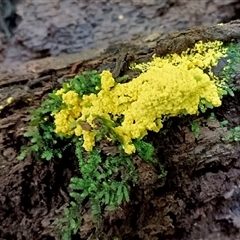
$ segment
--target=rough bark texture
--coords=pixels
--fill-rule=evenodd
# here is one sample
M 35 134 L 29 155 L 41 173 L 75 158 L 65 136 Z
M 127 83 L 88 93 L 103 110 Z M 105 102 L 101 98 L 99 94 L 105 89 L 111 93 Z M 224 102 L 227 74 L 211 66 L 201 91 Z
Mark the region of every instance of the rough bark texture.
M 159 56 L 165 55 L 169 53 L 179 53 L 189 48 L 193 47 L 196 42 L 201 40 L 203 42 L 219 40 L 219 41 L 230 42 L 235 40 L 239 40 L 240 36 L 240 32 L 239 29 L 240 25 L 240 21 L 237 20 L 223 25 L 217 25 L 205 28 L 200 27 L 191 29 L 186 31 L 179 32 L 171 34 L 166 38 L 166 37 L 161 38 L 158 42 L 155 51 L 156 55 Z

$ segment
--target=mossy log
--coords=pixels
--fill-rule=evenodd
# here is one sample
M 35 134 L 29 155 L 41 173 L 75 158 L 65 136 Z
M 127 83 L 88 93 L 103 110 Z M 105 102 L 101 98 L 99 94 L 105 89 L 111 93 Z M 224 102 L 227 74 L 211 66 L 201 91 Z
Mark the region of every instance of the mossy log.
M 106 213 L 102 233 L 106 239 L 116 236 L 120 239 L 155 239 L 171 237 L 171 239 L 193 239 L 193 233 L 199 233 L 199 238 L 206 239 L 210 236 L 224 237 L 222 223 L 239 230 L 237 207 L 235 199 L 238 189 L 240 179 L 239 142 L 226 143 L 221 140 L 228 132 L 227 127 L 222 127 L 220 122 L 226 119 L 232 127 L 240 124 L 239 110 L 240 102 L 239 92 L 234 98 L 227 97 L 223 101 L 223 105 L 214 112 L 218 120 L 207 120 L 202 117 L 171 118 L 165 125 L 163 131 L 157 134 L 149 133 L 156 148 L 159 160 L 168 173 L 166 179 L 158 178 L 159 172 L 149 164 L 136 161 L 139 178 L 138 184 L 132 190 L 132 202 L 114 212 Z M 53 204 L 53 199 L 40 191 L 42 184 L 47 184 L 45 174 L 57 171 L 58 167 L 44 163 L 38 166 L 31 160 L 27 160 L 23 165 L 16 160 L 21 145 L 25 143 L 23 136 L 25 124 L 29 121 L 28 110 L 37 107 L 43 100 L 48 92 L 57 87 L 64 81 L 83 71 L 111 69 L 115 77 L 127 74 L 130 62 L 144 62 L 150 60 L 154 52 L 158 57 L 170 53 L 178 53 L 192 47 L 198 41 L 209 41 L 220 40 L 226 42 L 240 42 L 240 21 L 234 21 L 226 24 L 202 28 L 197 28 L 167 35 L 160 33 L 153 34 L 149 36 L 136 36 L 129 42 L 113 44 L 106 49 L 96 49 L 74 54 L 31 61 L 22 65 L 16 64 L 5 71 L 1 68 L 0 77 L 0 105 L 5 107 L 0 111 L 0 165 L 4 170 L 0 177 L 1 206 L 0 211 L 5 212 L 10 208 L 17 219 L 25 219 L 29 239 L 42 239 L 53 234 L 49 219 L 57 215 L 57 210 L 61 208 L 62 201 L 58 204 Z M 9 195 L 5 190 L 11 191 L 15 186 L 24 187 L 31 191 L 28 195 L 30 202 L 26 209 L 21 208 L 22 200 L 18 199 L 9 200 Z M 82 239 L 87 239 L 95 229 L 89 222 L 88 211 L 83 219 L 82 234 Z M 43 214 L 37 214 L 35 218 L 29 215 L 35 206 L 34 199 L 43 199 L 36 205 L 41 211 L 48 209 L 49 201 L 56 210 Z M 55 198 L 69 200 L 67 189 L 67 184 L 62 184 L 53 194 Z M 190 128 L 190 121 L 197 121 L 201 124 L 199 137 L 196 139 Z M 3 227 L 8 228 L 11 233 L 17 235 L 19 230 L 13 225 L 6 221 L 2 221 Z M 239 72 L 236 72 L 234 82 L 239 82 Z M 49 178 L 56 183 L 58 173 Z M 13 101 L 7 105 L 6 101 L 9 97 L 13 97 Z M 70 174 L 66 170 L 62 170 L 66 177 Z M 33 228 L 33 224 L 38 225 L 40 228 Z M 15 174 L 19 174 L 19 178 L 14 178 Z M 236 239 L 240 235 L 235 233 Z M 21 195 L 22 189 L 17 193 Z M 211 227 L 205 228 L 206 224 Z M 28 175 L 30 169 L 32 173 Z

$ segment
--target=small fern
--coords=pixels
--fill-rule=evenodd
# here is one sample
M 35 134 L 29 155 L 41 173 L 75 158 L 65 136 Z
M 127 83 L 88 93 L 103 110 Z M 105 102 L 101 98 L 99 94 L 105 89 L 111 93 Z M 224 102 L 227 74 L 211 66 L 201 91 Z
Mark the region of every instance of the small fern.
M 142 140 L 138 139 L 137 139 L 133 142 L 136 148 L 137 153 L 143 160 L 151 162 L 156 162 L 156 159 L 153 157 L 154 149 L 153 145 Z
M 72 239 L 72 235 L 75 235 L 79 229 L 79 227 L 81 224 L 81 217 L 80 219 L 81 213 L 80 215 L 81 209 L 81 205 L 76 203 L 76 202 L 71 201 L 68 208 L 64 208 L 64 213 L 62 217 L 57 219 L 54 223 L 60 231 L 61 239 L 64 240 L 68 240 Z
M 99 74 L 95 70 L 93 71 L 88 72 L 84 72 L 80 75 L 76 75 L 73 79 L 71 79 L 69 83 L 67 83 L 63 84 L 63 88 L 67 91 L 72 90 L 76 91 L 81 98 L 83 95 L 87 95 L 93 93 L 97 94 L 100 91 L 101 87 L 101 78 Z
M 104 156 L 101 151 L 96 149 L 91 152 L 87 153 L 87 158 L 83 159 L 83 150 L 81 141 L 77 140 L 75 142 L 75 152 L 79 162 L 79 167 L 81 174 L 81 178 L 72 178 L 71 181 L 70 187 L 73 191 L 70 195 L 79 201 L 83 201 L 87 197 L 89 197 L 90 201 L 94 203 L 94 199 L 98 201 L 102 207 L 108 205 L 116 206 L 120 205 L 123 200 L 129 201 L 129 184 L 136 182 L 137 178 L 134 165 L 130 157 L 125 155 L 119 156 Z
M 191 125 L 191 130 L 194 134 L 195 138 L 198 139 L 200 134 L 200 126 L 198 122 L 194 121 L 190 123 Z
M 78 162 L 81 175 L 80 177 L 75 177 L 71 178 L 70 187 L 71 191 L 70 195 L 74 200 L 68 208 L 64 210 L 64 216 L 58 220 L 58 225 L 61 229 L 62 239 L 66 240 L 70 240 L 72 235 L 76 233 L 81 223 L 79 219 L 80 215 L 79 211 L 82 207 L 83 202 L 90 202 L 94 222 L 98 224 L 101 220 L 102 211 L 106 208 L 108 210 L 113 210 L 124 201 L 129 202 L 130 200 L 129 193 L 130 189 L 130 185 L 134 184 L 137 180 L 135 168 L 133 163 L 130 157 L 126 155 L 112 156 L 105 156 L 100 149 L 95 149 L 89 153 L 84 152 L 82 145 L 82 139 L 74 138 L 75 152 Z M 74 215 L 74 211 L 78 211 L 78 216 Z
M 240 140 L 240 126 L 237 126 L 233 128 L 228 131 L 227 135 L 222 138 L 223 141 L 226 142 L 239 142 Z
M 55 127 L 53 120 L 52 114 L 57 112 L 65 106 L 62 103 L 61 96 L 55 94 L 55 90 L 54 92 L 49 94 L 47 98 L 41 105 L 38 109 L 30 112 L 32 119 L 29 124 L 28 131 L 24 135 L 24 137 L 29 138 L 30 142 L 28 146 L 21 147 L 21 152 L 17 159 L 22 160 L 31 152 L 37 157 L 36 158 L 49 161 L 55 157 L 60 158 L 62 157 L 62 154 L 70 144 L 68 140 L 63 138 L 54 133 Z

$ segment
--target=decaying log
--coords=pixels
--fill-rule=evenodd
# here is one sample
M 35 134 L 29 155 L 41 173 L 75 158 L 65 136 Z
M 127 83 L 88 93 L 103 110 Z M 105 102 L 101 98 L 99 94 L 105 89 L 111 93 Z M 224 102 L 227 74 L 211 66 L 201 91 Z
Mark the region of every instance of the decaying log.
M 227 132 L 227 128 L 221 128 L 217 120 L 205 122 L 205 126 L 200 129 L 200 135 L 197 142 L 194 135 L 186 125 L 190 123 L 188 119 L 183 123 L 172 124 L 170 131 L 174 136 L 168 138 L 160 133 L 153 140 L 159 147 L 160 157 L 164 151 L 165 160 L 160 159 L 168 169 L 167 181 L 159 183 L 153 182 L 153 176 L 157 176 L 154 181 L 158 181 L 158 176 L 150 166 L 139 170 L 145 176 L 141 180 L 135 194 L 135 201 L 142 206 L 132 207 L 139 210 L 139 216 L 134 224 L 129 223 L 128 229 L 124 224 L 128 224 L 128 218 L 134 211 L 131 207 L 121 209 L 121 221 L 117 224 L 122 235 L 137 232 L 142 239 L 148 239 L 150 232 L 153 240 L 161 236 L 169 236 L 182 227 L 188 232 L 193 229 L 200 213 L 193 213 L 191 208 L 187 209 L 187 201 L 190 194 L 195 202 L 190 204 L 204 204 L 214 199 L 223 197 L 227 190 L 231 190 L 240 174 L 239 153 L 239 144 L 226 144 L 222 142 L 222 138 Z M 85 70 L 98 70 L 109 69 L 117 76 L 125 74 L 131 61 L 142 62 L 149 60 L 155 52 L 159 57 L 169 53 L 180 52 L 191 47 L 198 41 L 208 41 L 219 40 L 227 42 L 240 40 L 240 21 L 234 21 L 227 24 L 201 28 L 197 28 L 167 35 L 157 33 L 150 36 L 137 36 L 128 42 L 111 45 L 104 51 L 103 47 L 80 53 L 37 60 L 22 64 L 16 64 L 4 71 L 0 67 L 0 105 L 5 105 L 7 98 L 11 96 L 15 99 L 0 112 L 0 124 L 1 128 L 0 137 L 0 151 L 5 152 L 3 148 L 7 146 L 9 151 L 13 151 L 13 159 L 17 154 L 15 146 L 22 138 L 24 125 L 28 121 L 27 110 L 32 107 L 39 105 L 45 95 L 64 81 Z M 194 179 L 195 183 L 189 186 L 193 174 L 200 174 L 218 168 L 222 171 L 229 168 L 234 165 L 239 174 L 229 176 L 229 189 L 222 188 L 224 179 L 220 185 L 212 189 L 211 193 L 201 194 L 193 190 L 198 187 L 204 189 L 205 185 L 198 178 Z M 238 113 L 239 97 L 234 104 L 224 106 L 219 110 L 219 115 L 224 116 L 231 124 L 240 125 Z M 192 218 L 192 227 L 183 225 L 187 218 Z M 106 217 L 114 222 L 120 213 Z M 8 181 L 13 185 L 10 177 L 4 178 L 0 176 L 0 181 Z M 1 156 L 0 160 L 8 167 L 8 160 Z M 167 183 L 167 187 L 159 192 L 155 190 L 161 187 Z M 151 219 L 148 215 L 148 209 L 154 209 Z M 232 109 L 235 114 L 234 118 L 227 113 Z M 181 198 L 174 191 L 180 187 Z M 39 216 L 39 221 L 44 220 L 44 216 Z M 168 188 L 174 190 L 168 193 Z M 206 215 L 212 212 L 201 213 Z M 85 229 L 92 231 L 91 227 Z M 227 106 L 227 112 L 223 111 Z M 206 235 L 201 239 L 207 239 Z M 86 236 L 91 234 L 87 231 Z M 135 228 L 130 228 L 136 224 Z M 172 138 L 176 139 L 171 142 Z M 157 196 L 153 195 L 157 192 Z

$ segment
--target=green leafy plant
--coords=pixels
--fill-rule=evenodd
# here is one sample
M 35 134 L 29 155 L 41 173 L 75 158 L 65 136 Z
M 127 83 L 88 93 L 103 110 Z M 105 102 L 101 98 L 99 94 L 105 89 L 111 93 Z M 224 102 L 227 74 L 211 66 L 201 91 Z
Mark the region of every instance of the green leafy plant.
M 233 128 L 228 131 L 227 135 L 222 138 L 223 141 L 226 142 L 240 141 L 240 126 L 237 126 Z
M 199 108 L 200 112 L 204 113 L 208 110 L 206 109 L 213 109 L 213 105 L 205 99 L 201 99 L 199 104 Z
M 55 223 L 60 231 L 60 233 L 62 240 L 67 240 L 71 239 L 72 235 L 75 235 L 78 231 L 81 224 L 81 205 L 73 201 L 71 201 L 68 207 L 64 208 L 64 212 L 61 218 L 58 218 L 55 222 Z M 57 235 L 59 235 L 58 232 Z
M 133 142 L 136 148 L 137 153 L 143 160 L 151 162 L 156 163 L 156 159 L 153 157 L 154 151 L 155 150 L 152 144 L 151 144 L 139 139 L 137 139 Z
M 230 43 L 227 49 L 227 57 L 226 57 L 223 59 L 222 60 L 224 66 L 220 72 L 219 75 L 220 78 L 225 80 L 225 84 L 221 84 L 222 92 L 223 90 L 223 95 L 227 95 L 227 94 L 233 97 L 234 95 L 234 93 L 238 88 L 234 82 L 233 80 L 234 80 L 233 76 L 235 76 L 239 74 L 240 73 L 239 69 L 240 57 L 240 43 Z
M 191 125 L 191 131 L 194 132 L 194 135 L 196 139 L 198 139 L 200 134 L 200 126 L 198 122 L 194 121 L 190 123 Z
M 211 111 L 209 118 L 209 120 L 216 120 L 217 119 L 214 113 L 212 112 Z
M 83 201 L 87 196 L 91 203 L 94 217 L 98 218 L 100 213 L 99 210 L 104 206 L 108 206 L 111 208 L 118 206 L 124 200 L 128 202 L 129 200 L 129 185 L 135 183 L 137 178 L 134 165 L 130 157 L 126 155 L 112 156 L 104 156 L 100 150 L 95 149 L 87 154 L 87 156 L 83 159 L 83 152 L 82 145 L 80 141 L 75 141 L 75 152 L 78 159 L 80 172 L 81 172 L 81 178 L 72 178 L 71 181 L 70 188 L 74 191 L 70 195 L 79 201 Z
M 127 79 L 128 81 L 129 76 L 128 75 L 124 75 L 124 76 L 116 78 L 116 80 L 114 80 L 118 83 L 121 83 L 126 81 Z
M 73 142 L 75 146 L 75 153 L 78 161 L 80 176 L 71 178 L 70 187 L 71 191 L 70 195 L 74 200 L 70 206 L 65 210 L 63 216 L 58 221 L 58 228 L 61 228 L 62 239 L 69 240 L 72 235 L 76 233 L 80 226 L 81 222 L 79 219 L 80 214 L 78 210 L 79 215 L 77 217 L 73 214 L 76 209 L 82 209 L 83 202 L 89 202 L 92 210 L 93 219 L 97 224 L 101 219 L 101 214 L 105 207 L 108 210 L 113 210 L 124 201 L 129 202 L 130 198 L 129 194 L 130 186 L 136 183 L 137 177 L 134 165 L 131 158 L 127 155 L 121 154 L 117 156 L 107 156 L 102 153 L 100 149 L 94 149 L 93 151 L 86 153 L 82 147 L 82 140 L 75 138 Z
M 223 127 L 227 126 L 228 125 L 228 121 L 226 120 L 224 120 L 220 122 L 220 126 Z
M 93 71 L 88 72 L 84 72 L 80 75 L 76 75 L 73 79 L 71 79 L 69 83 L 67 83 L 63 84 L 63 88 L 67 91 L 72 90 L 76 91 L 79 95 L 81 98 L 83 95 L 87 95 L 93 93 L 97 94 L 100 91 L 101 87 L 101 78 L 99 74 L 95 70 Z
M 25 137 L 30 139 L 30 144 L 27 146 L 22 146 L 21 153 L 18 158 L 19 160 L 23 160 L 29 152 L 33 153 L 37 158 L 43 159 L 48 161 L 56 157 L 61 158 L 63 153 L 69 145 L 67 140 L 58 135 L 56 135 L 54 131 L 55 127 L 53 121 L 52 114 L 56 112 L 60 109 L 64 107 L 62 104 L 61 97 L 57 95 L 55 95 L 55 91 L 47 96 L 48 97 L 42 104 L 39 108 L 29 113 L 32 115 L 32 119 L 29 125 L 30 127 L 24 135 Z
M 114 141 L 118 140 L 118 139 L 114 131 L 113 132 L 113 127 L 117 126 L 116 125 L 114 122 L 103 118 L 99 116 L 96 116 L 95 121 L 95 122 L 98 126 L 98 128 L 93 130 L 96 134 L 95 138 L 97 142 L 98 141 L 102 140 L 103 138 L 107 136 L 113 140 Z

